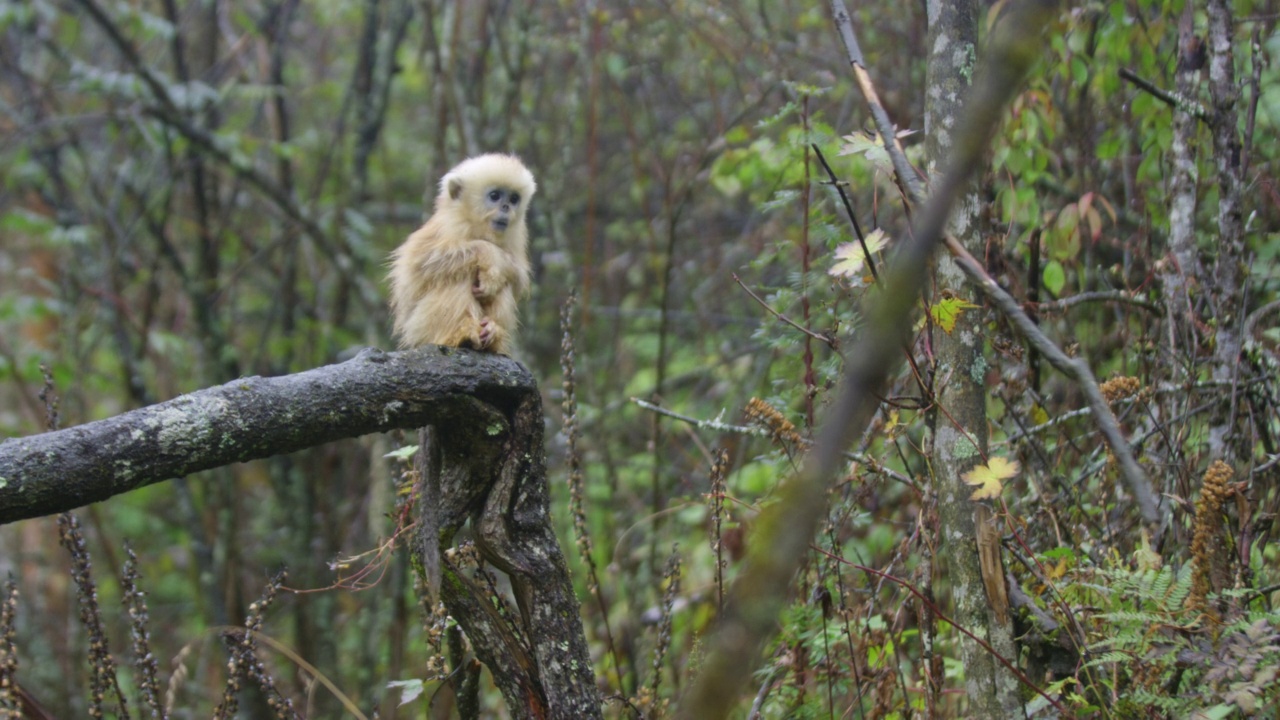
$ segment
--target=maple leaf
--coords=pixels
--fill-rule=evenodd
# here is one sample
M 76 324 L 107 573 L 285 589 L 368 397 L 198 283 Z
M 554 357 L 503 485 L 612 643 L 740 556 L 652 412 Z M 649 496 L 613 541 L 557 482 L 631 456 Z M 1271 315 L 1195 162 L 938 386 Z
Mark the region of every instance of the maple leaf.
M 838 156 L 853 155 L 863 155 L 876 166 L 880 166 L 887 170 L 891 170 L 892 166 L 887 152 L 880 141 L 878 134 L 869 132 L 859 132 L 843 137 L 847 142 L 838 152 Z
M 834 277 L 854 278 L 859 275 L 865 265 L 866 256 L 859 242 L 855 241 L 838 245 L 833 254 L 838 262 L 827 272 Z M 876 229 L 866 236 L 865 241 L 867 249 L 870 253 L 875 253 L 881 250 L 887 245 L 888 239 L 882 229 Z
M 847 142 L 842 145 L 837 154 L 841 156 L 852 155 L 862 155 L 878 169 L 888 172 L 893 172 L 892 163 L 888 154 L 878 133 L 865 131 L 861 131 L 842 137 Z M 896 131 L 895 136 L 899 141 L 917 132 L 908 129 Z
M 1002 490 L 1004 480 L 1014 477 L 1020 470 L 1019 462 L 996 456 L 989 459 L 988 465 L 978 465 L 968 472 L 961 474 L 962 481 L 968 485 L 979 486 L 970 496 L 971 500 L 993 499 L 999 496 Z
M 929 310 L 933 319 L 947 334 L 951 334 L 959 317 L 965 310 L 980 307 L 960 298 L 944 298 L 939 302 L 930 306 Z

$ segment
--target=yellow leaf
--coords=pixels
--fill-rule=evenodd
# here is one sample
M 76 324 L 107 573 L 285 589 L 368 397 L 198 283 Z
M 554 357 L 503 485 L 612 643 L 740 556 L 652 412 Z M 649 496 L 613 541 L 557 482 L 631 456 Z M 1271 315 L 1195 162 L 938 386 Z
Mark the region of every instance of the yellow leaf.
M 884 432 L 891 437 L 902 427 L 899 420 L 899 411 L 895 409 L 889 412 L 889 416 L 884 427 Z
M 999 496 L 1002 490 L 1004 480 L 1014 477 L 1020 470 L 1019 463 L 998 456 L 990 458 L 988 465 L 980 465 L 975 467 L 970 471 L 961 475 L 962 481 L 966 484 L 979 487 L 969 496 L 971 500 L 993 499 Z
M 892 172 L 892 163 L 877 134 L 873 133 L 861 132 L 849 135 L 842 138 L 848 142 L 843 145 L 837 154 L 841 156 L 850 155 L 862 155 L 876 167 L 887 172 Z
M 839 156 L 854 155 L 863 155 L 879 169 L 892 172 L 892 163 L 880 137 L 878 133 L 861 131 L 842 137 L 846 142 L 837 153 Z M 906 128 L 895 133 L 895 138 L 899 141 L 917 132 Z
M 856 241 L 838 245 L 833 254 L 838 262 L 828 271 L 831 276 L 838 277 L 853 278 L 859 275 L 865 265 L 866 255 L 863 251 L 861 243 Z M 876 229 L 866 236 L 865 241 L 867 250 L 873 254 L 884 248 L 887 243 L 887 237 L 881 229 Z
M 1151 546 L 1150 538 L 1146 529 L 1141 529 L 1140 544 L 1139 548 L 1134 551 L 1134 558 L 1138 570 L 1145 572 L 1151 570 L 1159 570 L 1162 565 L 1162 557 Z
M 930 313 L 933 319 L 947 334 L 951 334 L 961 313 L 965 310 L 979 307 L 960 298 L 944 298 L 939 302 L 930 306 Z
M 839 245 L 836 249 L 834 255 L 837 261 L 828 271 L 831 276 L 851 278 L 859 274 L 864 264 L 864 257 L 859 245 L 855 242 Z

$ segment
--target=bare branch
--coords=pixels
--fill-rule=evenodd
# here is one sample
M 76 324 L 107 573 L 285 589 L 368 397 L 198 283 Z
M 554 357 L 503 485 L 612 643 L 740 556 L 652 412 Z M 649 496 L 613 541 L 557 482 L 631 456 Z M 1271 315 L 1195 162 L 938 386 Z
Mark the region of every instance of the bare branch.
M 766 301 L 745 285 L 736 273 L 731 273 L 732 277 L 748 295 L 776 318 L 803 333 L 826 344 L 834 350 L 838 350 L 838 342 L 833 338 L 824 334 L 813 331 L 800 325 L 785 315 L 771 307 Z
M 1132 83 L 1141 89 L 1173 108 L 1181 110 L 1204 122 L 1209 119 L 1209 114 L 1201 104 L 1179 93 L 1167 91 L 1142 78 L 1126 68 L 1122 68 L 1118 71 L 1120 77 Z
M 703 420 L 670 410 L 632 396 L 631 401 L 643 409 L 684 422 L 696 428 L 719 432 L 766 438 L 774 437 L 773 433 L 763 427 L 743 425 L 734 425 L 715 420 Z M 888 467 L 864 453 L 844 452 L 843 457 L 864 466 L 870 472 L 884 475 L 918 490 L 918 486 L 912 478 Z M 802 437 L 799 442 L 806 447 L 812 447 L 814 441 Z
M 890 157 L 898 181 L 911 201 L 918 203 L 923 201 L 925 194 L 923 187 L 915 171 L 911 166 L 898 143 L 897 128 L 889 117 L 868 74 L 859 43 L 853 29 L 853 24 L 843 0 L 832 0 L 831 5 L 835 22 L 858 86 L 871 112 L 883 144 Z
M 1162 309 L 1159 305 L 1142 297 L 1137 292 L 1120 290 L 1118 291 L 1098 291 L 1081 293 L 1056 300 L 1037 303 L 1034 308 L 1042 311 L 1063 310 L 1081 304 L 1093 302 L 1112 302 L 1132 305 L 1156 313 L 1161 313 Z

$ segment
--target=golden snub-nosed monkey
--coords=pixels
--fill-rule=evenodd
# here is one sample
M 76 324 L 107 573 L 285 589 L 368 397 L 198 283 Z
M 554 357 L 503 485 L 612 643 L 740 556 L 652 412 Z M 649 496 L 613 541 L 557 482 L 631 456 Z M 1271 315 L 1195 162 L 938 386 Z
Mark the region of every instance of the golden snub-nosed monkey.
M 529 290 L 530 270 L 527 249 L 526 208 L 537 187 L 532 174 L 517 157 L 503 154 L 487 154 L 464 160 L 442 178 L 433 214 L 426 224 L 410 235 L 391 257 L 390 285 L 394 330 L 402 347 L 438 344 L 510 354 L 518 321 L 517 300 Z

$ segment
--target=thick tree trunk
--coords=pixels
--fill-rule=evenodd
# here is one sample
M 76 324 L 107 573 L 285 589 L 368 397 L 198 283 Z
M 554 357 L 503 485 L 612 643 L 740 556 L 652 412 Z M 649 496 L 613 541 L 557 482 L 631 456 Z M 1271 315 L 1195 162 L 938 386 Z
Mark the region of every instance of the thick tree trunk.
M 513 718 L 591 719 L 602 716 L 577 602 L 566 563 L 551 524 L 545 472 L 541 399 L 537 392 L 525 394 L 517 403 L 499 409 L 479 404 L 445 423 L 424 430 L 417 464 L 423 487 L 413 548 L 430 586 L 436 587 L 451 616 L 459 622 L 479 659 L 489 667 Z M 491 587 L 463 569 L 462 554 L 450 552 L 454 534 L 469 518 L 481 557 L 507 574 L 519 612 L 502 611 L 506 601 Z
M 939 519 L 938 545 L 954 607 L 953 620 L 988 641 L 1006 659 L 1017 660 L 1000 551 L 998 522 L 986 505 L 968 499 L 972 491 L 959 476 L 982 462 L 987 453 L 987 427 L 983 322 L 980 312 L 962 312 L 950 334 L 935 327 L 932 334 L 935 411 L 931 414 L 933 479 Z M 975 69 L 977 29 L 975 0 L 952 0 L 929 3 L 929 59 L 926 89 L 926 140 L 930 177 L 937 177 L 941 165 L 952 155 L 953 130 L 958 123 L 964 99 L 971 97 L 970 84 Z M 960 641 L 972 718 L 1009 718 L 1021 713 L 1017 682 L 984 647 L 964 636 Z M 947 231 L 975 256 L 983 256 L 983 238 L 979 224 L 980 199 L 973 184 L 968 184 L 951 213 Z M 944 253 L 937 258 L 933 280 L 933 301 L 952 296 L 980 304 L 980 298 L 952 257 Z
M 1207 0 L 1208 84 L 1212 103 L 1211 124 L 1214 163 L 1218 188 L 1217 237 L 1214 245 L 1218 249 L 1211 276 L 1205 284 L 1209 289 L 1218 323 L 1215 333 L 1213 377 L 1217 381 L 1236 383 L 1239 371 L 1245 303 L 1243 298 L 1246 255 L 1242 206 L 1242 144 L 1239 136 L 1237 102 L 1240 93 L 1236 85 L 1232 47 L 1233 17 L 1231 0 Z M 1210 454 L 1233 465 L 1249 455 L 1247 433 L 1236 431 L 1238 409 L 1237 390 L 1233 387 L 1231 401 L 1216 411 L 1210 431 Z
M 1195 140 L 1200 121 L 1189 107 L 1175 107 L 1173 113 L 1173 130 L 1170 154 L 1173 170 L 1170 177 L 1169 192 L 1170 196 L 1168 254 L 1160 264 L 1161 284 L 1167 315 L 1166 340 L 1171 357 L 1194 357 L 1198 347 L 1195 313 L 1191 300 L 1194 286 L 1204 274 L 1197 252 L 1194 232 L 1198 189 L 1195 152 Z M 1193 103 L 1198 61 L 1194 59 L 1198 45 L 1194 34 L 1192 9 L 1189 0 L 1180 25 L 1178 45 L 1180 50 L 1175 77 L 1175 88 L 1179 97 Z

